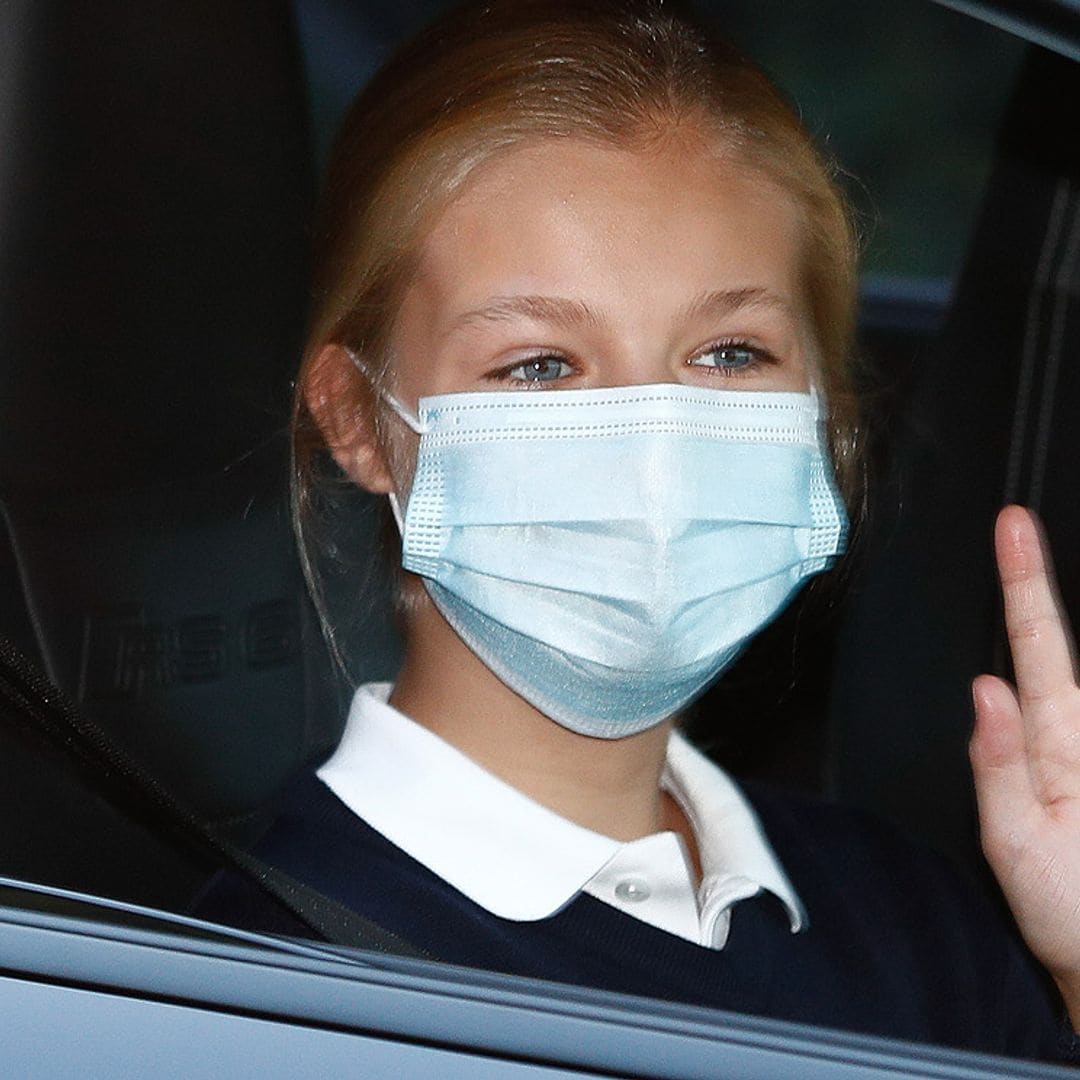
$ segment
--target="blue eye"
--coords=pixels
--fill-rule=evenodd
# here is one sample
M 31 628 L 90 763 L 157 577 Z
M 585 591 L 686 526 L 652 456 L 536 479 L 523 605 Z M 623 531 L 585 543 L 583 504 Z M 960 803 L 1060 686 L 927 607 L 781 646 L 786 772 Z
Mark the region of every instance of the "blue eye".
M 688 363 L 693 366 L 711 368 L 723 373 L 736 373 L 755 366 L 762 358 L 760 351 L 748 345 L 733 343 L 715 346 L 691 359 Z
M 552 382 L 568 376 L 573 370 L 570 364 L 556 356 L 540 356 L 528 360 L 508 370 L 507 374 L 509 378 L 526 383 L 541 383 Z

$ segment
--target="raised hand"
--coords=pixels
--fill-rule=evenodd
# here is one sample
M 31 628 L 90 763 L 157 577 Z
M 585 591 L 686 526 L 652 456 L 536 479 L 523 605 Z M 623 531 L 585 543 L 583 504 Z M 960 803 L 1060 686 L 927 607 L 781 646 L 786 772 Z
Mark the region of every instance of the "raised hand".
M 1016 505 L 1001 510 L 995 532 L 995 549 L 1004 598 L 1005 617 L 1017 686 L 991 675 L 980 675 L 973 683 L 976 721 L 969 750 L 976 784 L 983 849 L 1030 948 L 1057 982 L 1075 1028 L 1080 1031 L 1080 695 L 1071 638 L 1053 580 L 1049 556 L 1035 515 Z

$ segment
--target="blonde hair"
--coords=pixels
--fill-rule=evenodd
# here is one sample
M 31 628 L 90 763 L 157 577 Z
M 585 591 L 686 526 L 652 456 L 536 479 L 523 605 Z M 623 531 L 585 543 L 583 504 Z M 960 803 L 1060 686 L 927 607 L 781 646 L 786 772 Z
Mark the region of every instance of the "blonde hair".
M 349 110 L 331 156 L 315 236 L 314 308 L 294 409 L 294 511 L 300 545 L 317 604 L 322 594 L 311 551 L 326 503 L 318 497 L 323 439 L 306 403 L 320 352 L 329 343 L 343 344 L 359 355 L 376 383 L 385 376 L 392 327 L 420 246 L 433 219 L 452 199 L 477 165 L 510 148 L 538 138 L 572 137 L 630 149 L 689 122 L 715 138 L 723 158 L 754 168 L 790 195 L 801 214 L 805 287 L 821 357 L 820 379 L 828 403 L 831 446 L 841 488 L 851 501 L 859 490 L 858 419 L 849 366 L 856 280 L 856 244 L 849 212 L 829 164 L 820 156 L 791 106 L 756 65 L 660 0 L 484 0 L 457 7 L 404 47 L 374 78 Z M 379 426 L 379 408 L 368 379 L 353 371 L 335 386 L 358 425 Z

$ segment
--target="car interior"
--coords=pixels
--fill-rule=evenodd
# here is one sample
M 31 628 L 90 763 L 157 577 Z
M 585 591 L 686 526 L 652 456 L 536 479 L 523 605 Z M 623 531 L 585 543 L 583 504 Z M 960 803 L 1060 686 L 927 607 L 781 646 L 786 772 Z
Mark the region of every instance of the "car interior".
M 183 913 L 211 874 L 260 835 L 272 797 L 289 775 L 336 745 L 350 690 L 323 643 L 292 540 L 288 486 L 290 390 L 305 327 L 309 219 L 328 122 L 388 48 L 444 5 L 383 6 L 266 0 L 12 5 L 0 46 L 0 553 L 0 875 Z M 1080 624 L 1080 502 L 1076 495 L 1072 418 L 1080 400 L 1080 236 L 1080 10 L 1061 3 L 1019 28 L 1044 45 L 1025 43 L 988 143 L 964 250 L 950 279 L 867 276 L 857 346 L 867 403 L 869 496 L 846 569 L 797 603 L 694 710 L 690 728 L 735 774 L 760 783 L 792 784 L 878 813 L 982 875 L 966 753 L 973 674 L 1009 672 L 990 542 L 997 507 L 1018 500 L 1043 514 L 1067 611 Z M 378 590 L 350 597 L 362 680 L 391 678 L 399 648 L 389 595 Z M 904 0 L 948 24 L 973 23 L 981 43 L 1009 35 L 926 0 Z M 359 517 L 356 563 L 379 557 L 374 505 Z M 998 22 L 1025 19 L 1017 4 L 987 5 Z M 936 141 L 914 151 L 944 163 L 953 149 Z M 906 58 L 917 80 L 917 41 Z

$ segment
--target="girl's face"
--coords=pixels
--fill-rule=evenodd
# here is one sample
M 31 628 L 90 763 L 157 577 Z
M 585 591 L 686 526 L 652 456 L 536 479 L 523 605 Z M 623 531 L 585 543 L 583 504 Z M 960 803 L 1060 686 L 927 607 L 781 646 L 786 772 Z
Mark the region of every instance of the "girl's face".
M 416 276 L 406 293 L 391 341 L 390 389 L 412 408 L 420 396 L 473 390 L 551 390 L 674 382 L 727 389 L 807 390 L 816 365 L 815 342 L 800 273 L 799 220 L 791 199 L 758 172 L 717 156 L 695 132 L 676 130 L 654 148 L 622 151 L 573 139 L 548 139 L 516 148 L 482 165 L 438 219 L 421 250 Z

